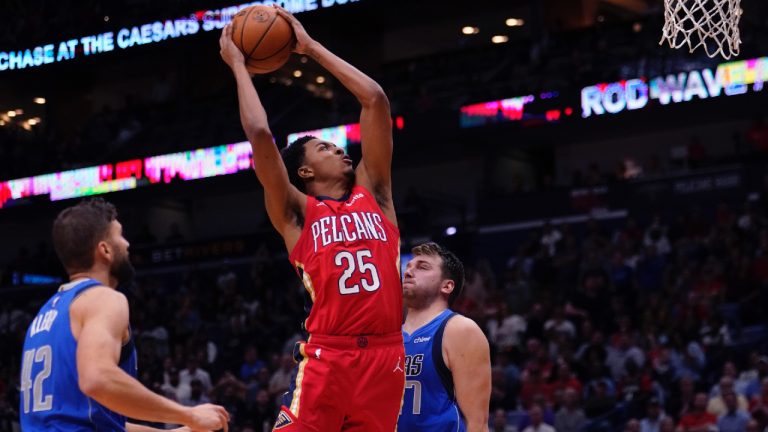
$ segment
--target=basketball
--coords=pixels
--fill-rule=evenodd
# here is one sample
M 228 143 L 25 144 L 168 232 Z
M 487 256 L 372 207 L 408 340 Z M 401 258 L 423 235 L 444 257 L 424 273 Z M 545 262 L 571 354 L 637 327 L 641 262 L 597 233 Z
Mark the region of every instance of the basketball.
M 290 23 L 276 13 L 275 8 L 259 5 L 255 5 L 242 10 L 236 14 L 232 21 L 232 38 L 234 43 L 243 53 L 246 59 L 246 68 L 250 73 L 263 74 L 277 70 L 285 64 L 290 56 L 295 38 Z

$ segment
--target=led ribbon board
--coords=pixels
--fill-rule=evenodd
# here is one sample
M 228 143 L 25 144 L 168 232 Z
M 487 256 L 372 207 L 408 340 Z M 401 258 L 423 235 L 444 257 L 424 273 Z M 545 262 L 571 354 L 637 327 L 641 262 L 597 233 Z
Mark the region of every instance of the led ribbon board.
M 469 127 L 483 126 L 491 124 L 508 122 L 543 123 L 551 123 L 559 121 L 563 116 L 570 116 L 573 112 L 571 107 L 560 108 L 559 92 L 542 92 L 539 96 L 529 95 L 462 106 L 460 110 L 460 126 L 464 128 Z
M 80 57 L 110 52 L 116 49 L 124 49 L 192 35 L 203 32 L 222 29 L 238 11 L 253 5 L 280 5 L 294 14 L 356 2 L 360 0 L 263 0 L 218 9 L 197 11 L 184 18 L 152 22 L 137 26 L 122 28 L 118 30 L 43 45 L 20 50 L 0 51 L 0 71 L 25 69 L 74 59 Z
M 709 68 L 656 77 L 649 80 L 645 78 L 637 78 L 611 83 L 602 83 L 583 88 L 581 92 L 582 117 L 585 118 L 641 109 L 647 107 L 650 101 L 654 100 L 663 105 L 688 102 L 696 98 L 701 100 L 718 97 L 722 95 L 730 96 L 748 93 L 750 84 L 754 92 L 762 91 L 764 82 L 768 79 L 768 56 L 753 59 L 722 63 L 713 70 Z
M 349 144 L 356 144 L 361 142 L 360 128 L 360 124 L 356 123 L 325 128 L 314 130 L 288 134 L 287 143 L 289 145 L 297 139 L 306 136 L 311 135 L 324 141 L 330 142 L 342 148 L 346 151 Z
M 51 201 L 101 194 L 111 192 L 135 189 L 140 186 L 163 183 L 169 183 L 174 180 L 186 181 L 232 174 L 251 169 L 252 150 L 248 142 L 232 144 L 157 156 L 116 163 L 78 169 L 0 182 L 0 208 L 6 207 L 9 201 L 28 197 L 49 195 Z

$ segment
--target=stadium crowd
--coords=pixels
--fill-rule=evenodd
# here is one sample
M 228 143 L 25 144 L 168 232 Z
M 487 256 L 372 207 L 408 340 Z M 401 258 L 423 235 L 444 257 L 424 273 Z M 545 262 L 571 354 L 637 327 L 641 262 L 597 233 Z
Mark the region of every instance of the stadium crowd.
M 469 269 L 465 290 L 453 308 L 479 322 L 491 343 L 493 359 L 490 425 L 492 431 L 677 430 L 764 431 L 768 425 L 768 335 L 764 321 L 768 299 L 768 229 L 765 197 L 737 212 L 724 203 L 710 216 L 694 209 L 669 220 L 656 216 L 641 224 L 631 217 L 610 233 L 598 220 L 575 226 L 547 224 L 528 233 L 528 239 L 513 251 L 508 244 L 498 246 L 510 256 L 504 268 L 494 268 L 482 253 L 466 253 L 463 257 Z M 236 431 L 268 431 L 283 393 L 288 389 L 294 364 L 291 354 L 294 342 L 302 338 L 303 288 L 285 261 L 264 248 L 248 263 L 141 276 L 126 291 L 131 303 L 131 322 L 137 342 L 141 381 L 156 391 L 188 405 L 211 401 L 227 406 Z M 11 430 L 17 418 L 19 353 L 25 330 L 48 291 L 30 300 L 4 300 L 0 306 L 0 420 L 0 430 Z M 29 271 L 50 271 L 56 260 L 41 246 L 38 252 L 22 254 L 6 268 Z

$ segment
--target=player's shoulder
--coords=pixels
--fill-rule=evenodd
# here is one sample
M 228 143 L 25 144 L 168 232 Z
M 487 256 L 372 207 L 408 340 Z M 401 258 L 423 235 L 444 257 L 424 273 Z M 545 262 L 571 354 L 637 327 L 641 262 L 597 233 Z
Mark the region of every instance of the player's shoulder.
M 94 308 L 101 309 L 101 308 L 108 309 L 127 307 L 128 303 L 127 297 L 122 293 L 112 288 L 102 285 L 98 285 L 87 289 L 77 295 L 73 301 L 72 306 L 79 309 L 90 309 Z
M 447 322 L 445 328 L 445 337 L 459 341 L 466 340 L 463 338 L 468 338 L 481 337 L 485 340 L 485 336 L 482 330 L 476 322 L 469 318 L 457 313 L 450 317 Z

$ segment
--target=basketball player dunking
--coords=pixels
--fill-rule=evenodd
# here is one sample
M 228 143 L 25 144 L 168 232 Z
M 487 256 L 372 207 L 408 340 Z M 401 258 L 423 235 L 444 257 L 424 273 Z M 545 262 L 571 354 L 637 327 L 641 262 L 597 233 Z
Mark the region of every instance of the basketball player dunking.
M 264 188 L 267 213 L 273 225 L 283 237 L 291 262 L 303 282 L 312 305 L 305 327 L 310 335 L 307 342 L 298 344 L 295 354 L 299 363 L 295 380 L 286 396 L 275 426 L 275 430 L 387 432 L 395 430 L 404 387 L 404 347 L 400 328 L 402 321 L 402 297 L 399 269 L 399 236 L 391 192 L 392 127 L 388 98 L 377 83 L 309 37 L 301 24 L 285 10 L 278 8 L 278 13 L 291 23 L 296 37 L 295 52 L 311 57 L 332 74 L 357 98 L 362 107 L 361 116 L 362 160 L 356 169 L 344 150 L 331 143 L 312 137 L 300 138 L 279 152 L 273 140 L 265 111 L 245 67 L 243 55 L 231 40 L 232 27 L 225 27 L 220 40 L 221 54 L 236 78 L 242 126 L 252 145 L 255 171 Z

